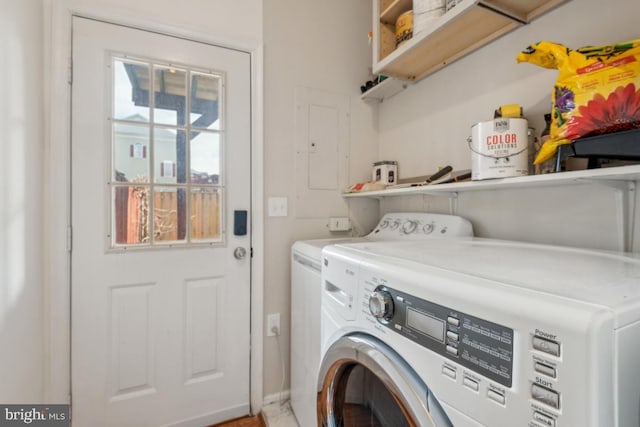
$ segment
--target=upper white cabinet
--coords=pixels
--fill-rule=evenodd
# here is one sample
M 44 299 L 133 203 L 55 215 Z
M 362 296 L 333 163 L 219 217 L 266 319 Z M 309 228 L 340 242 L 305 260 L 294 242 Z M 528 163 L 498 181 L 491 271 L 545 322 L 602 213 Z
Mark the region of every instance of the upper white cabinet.
M 415 28 L 413 38 L 395 48 L 395 24 L 400 14 L 413 9 L 413 0 L 373 0 L 374 26 L 373 47 L 373 73 L 386 75 L 406 80 L 419 80 L 512 30 L 527 23 L 546 12 L 571 0 L 463 0 L 450 10 L 429 25 L 425 30 L 416 33 Z

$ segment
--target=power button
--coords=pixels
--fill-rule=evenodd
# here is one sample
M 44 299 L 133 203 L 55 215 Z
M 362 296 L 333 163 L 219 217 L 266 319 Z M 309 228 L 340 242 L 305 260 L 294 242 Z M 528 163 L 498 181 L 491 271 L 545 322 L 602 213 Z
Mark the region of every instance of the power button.
M 551 355 L 559 357 L 560 355 L 560 345 L 558 342 L 536 336 L 534 336 L 532 341 L 532 345 L 535 350 L 541 351 Z

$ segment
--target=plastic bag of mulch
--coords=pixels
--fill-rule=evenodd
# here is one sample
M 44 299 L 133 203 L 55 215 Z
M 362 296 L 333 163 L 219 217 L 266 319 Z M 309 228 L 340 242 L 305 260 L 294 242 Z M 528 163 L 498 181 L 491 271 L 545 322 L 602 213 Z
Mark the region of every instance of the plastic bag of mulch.
M 585 137 L 632 129 L 640 128 L 640 39 L 606 46 L 591 46 L 573 50 L 562 45 L 546 41 L 542 41 L 530 46 L 517 56 L 517 62 L 528 62 L 545 68 L 558 69 L 559 73 L 552 94 L 552 119 L 549 139 L 538 152 L 534 163 L 539 164 L 552 158 L 556 154 L 558 146 Z

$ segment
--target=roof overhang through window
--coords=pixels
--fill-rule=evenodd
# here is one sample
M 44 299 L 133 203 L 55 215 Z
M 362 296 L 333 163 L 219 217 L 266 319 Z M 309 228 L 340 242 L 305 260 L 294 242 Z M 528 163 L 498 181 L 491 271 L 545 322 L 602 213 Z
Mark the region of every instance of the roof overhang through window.
M 191 123 L 191 127 L 206 128 L 218 119 L 218 101 L 219 97 L 217 79 L 205 78 L 192 73 L 190 92 L 190 112 L 201 116 Z M 185 114 L 187 101 L 184 91 L 185 84 L 184 79 L 184 74 L 171 72 L 170 69 L 161 69 L 155 83 L 154 100 L 155 108 L 175 111 L 180 116 Z M 125 68 L 132 87 L 132 100 L 136 106 L 150 107 L 150 81 L 148 67 L 131 63 L 124 63 Z M 192 137 L 198 136 L 196 132 Z

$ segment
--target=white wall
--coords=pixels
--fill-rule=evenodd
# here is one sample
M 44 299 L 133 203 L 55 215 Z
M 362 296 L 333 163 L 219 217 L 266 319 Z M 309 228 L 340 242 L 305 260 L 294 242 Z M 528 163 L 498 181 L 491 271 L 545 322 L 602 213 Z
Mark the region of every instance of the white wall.
M 102 17 L 108 16 L 129 23 L 138 23 L 147 26 L 151 23 L 156 23 L 165 28 L 173 27 L 182 33 L 187 32 L 204 35 L 218 41 L 231 43 L 236 46 L 253 46 L 260 43 L 262 36 L 262 0 L 235 1 L 231 0 L 218 0 L 214 2 L 207 0 L 187 0 L 180 2 L 157 1 L 151 0 L 139 0 L 134 2 L 126 0 L 52 0 L 64 3 L 69 9 Z
M 0 45 L 5 64 L 0 71 L 0 128 L 3 134 L 0 149 L 0 344 L 0 403 L 63 402 L 68 399 L 69 376 L 64 342 L 60 348 L 48 347 L 49 334 L 64 336 L 68 312 L 52 310 L 50 305 L 44 301 L 50 296 L 56 304 L 64 306 L 68 296 L 48 292 L 65 273 L 66 212 L 47 210 L 67 206 L 68 201 L 59 200 L 65 193 L 50 185 L 52 177 L 58 182 L 65 182 L 65 164 L 68 160 L 66 152 L 50 152 L 51 147 L 48 143 L 49 126 L 60 134 L 66 123 L 47 123 L 52 112 L 45 106 L 51 97 L 56 99 L 56 91 L 67 90 L 56 85 L 59 75 L 66 77 L 66 64 L 52 71 L 48 61 L 56 62 L 60 46 L 51 46 L 52 35 L 68 32 L 54 12 L 64 7 L 94 16 L 111 17 L 126 23 L 142 23 L 237 46 L 258 47 L 262 39 L 262 0 L 252 0 L 240 2 L 230 0 L 212 2 L 204 0 L 187 0 L 180 2 L 105 0 L 2 0 L 0 4 Z M 46 267 L 50 261 L 55 264 L 50 272 Z M 47 390 L 49 380 L 56 390 Z
M 302 87 L 348 96 L 350 100 L 350 182 L 369 173 L 377 151 L 377 138 L 374 126 L 375 110 L 360 100 L 360 85 L 370 78 L 368 69 L 371 65 L 371 51 L 366 37 L 371 23 L 372 4 L 371 0 L 334 0 L 324 1 L 302 0 L 269 0 L 264 2 L 265 88 L 265 197 L 287 197 L 289 209 L 288 217 L 265 217 L 265 315 L 278 312 L 282 314 L 282 333 L 279 352 L 277 339 L 269 337 L 265 339 L 264 364 L 265 368 L 264 387 L 266 397 L 281 390 L 280 353 L 285 359 L 285 390 L 288 389 L 290 314 L 290 247 L 295 240 L 330 237 L 326 227 L 327 218 L 305 219 L 296 217 L 295 132 L 295 88 Z M 359 232 L 364 232 L 377 215 L 377 207 L 366 203 L 354 203 L 351 209 L 352 217 L 360 219 Z
M 491 119 L 495 108 L 502 104 L 518 103 L 523 106 L 525 115 L 539 133 L 543 127 L 543 115 L 549 111 L 551 102 L 550 94 L 558 71 L 543 69 L 527 63 L 517 64 L 515 59 L 518 53 L 530 44 L 542 40 L 554 41 L 574 48 L 625 41 L 638 38 L 637 19 L 640 14 L 640 2 L 629 0 L 606 2 L 598 0 L 573 0 L 530 24 L 515 31 L 428 77 L 379 106 L 379 159 L 398 160 L 401 177 L 424 175 L 450 163 L 455 169 L 471 168 L 471 156 L 466 140 L 473 124 Z M 596 185 L 553 189 L 495 191 L 461 194 L 457 213 L 472 220 L 476 233 L 480 236 L 533 241 L 619 250 L 621 228 L 618 224 L 614 190 Z M 392 199 L 382 203 L 382 211 L 405 209 L 449 212 L 448 200 L 418 197 Z
M 370 77 L 367 70 L 371 62 L 371 52 L 367 40 L 371 17 L 371 0 L 315 2 L 311 1 L 275 0 L 264 3 L 260 0 L 232 1 L 185 0 L 181 2 L 106 0 L 2 0 L 2 48 L 12 66 L 3 68 L 1 114 L 3 132 L 0 219 L 2 234 L 0 252 L 0 331 L 3 347 L 0 357 L 0 402 L 63 401 L 67 399 L 68 370 L 63 343 L 49 348 L 42 344 L 49 336 L 65 338 L 69 313 L 54 307 L 64 307 L 69 295 L 48 291 L 60 287 L 66 276 L 65 249 L 67 212 L 59 209 L 69 201 L 55 201 L 60 196 L 50 182 L 65 182 L 65 165 L 68 161 L 64 150 L 50 152 L 49 129 L 57 136 L 65 135 L 66 123 L 55 123 L 56 115 L 43 106 L 51 99 L 64 99 L 66 66 L 61 46 L 50 44 L 53 36 L 64 39 L 66 31 L 59 10 L 67 8 L 90 16 L 111 18 L 124 23 L 172 29 L 181 34 L 191 34 L 243 46 L 256 46 L 262 42 L 264 22 L 266 85 L 265 194 L 295 198 L 293 150 L 294 87 L 301 86 L 346 96 L 350 99 L 350 123 L 349 136 L 351 157 L 349 182 L 368 174 L 377 152 L 377 137 L 374 130 L 374 110 L 359 100 L 359 86 Z M 329 236 L 323 220 L 297 220 L 292 215 L 281 219 L 270 219 L 266 224 L 265 313 L 280 312 L 283 316 L 282 352 L 288 360 L 289 306 L 289 249 L 295 239 Z M 265 395 L 280 391 L 281 374 L 277 343 L 273 340 L 265 342 Z M 358 231 L 365 232 L 377 216 L 377 205 L 359 200 L 346 207 L 355 215 Z M 42 306 L 47 294 L 53 302 Z M 43 281 L 54 288 L 43 289 Z M 53 384 L 53 390 L 45 390 L 49 382 Z M 48 171 L 48 164 L 60 166 Z M 55 366 L 47 366 L 49 360 L 55 360 Z M 57 211 L 42 212 L 50 206 Z
M 0 145 L 0 344 L 0 402 L 8 403 L 38 402 L 43 398 L 43 329 L 42 224 L 43 112 L 42 66 L 43 62 L 42 33 L 42 9 L 40 0 L 3 0 L 0 4 L 0 46 L 5 63 L 0 72 L 0 126 L 2 138 Z

